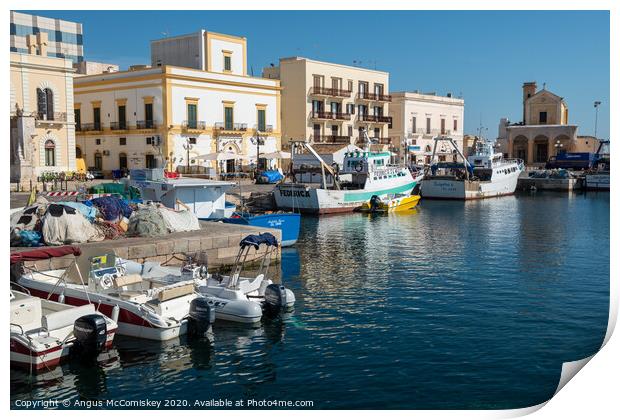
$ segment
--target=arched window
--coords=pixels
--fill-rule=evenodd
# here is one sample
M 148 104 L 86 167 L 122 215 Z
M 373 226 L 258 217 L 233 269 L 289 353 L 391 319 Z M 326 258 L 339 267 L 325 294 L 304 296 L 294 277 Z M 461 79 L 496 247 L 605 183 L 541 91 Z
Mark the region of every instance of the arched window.
M 44 145 L 45 153 L 45 166 L 55 166 L 55 144 L 53 140 L 47 140 Z
M 37 105 L 38 115 L 39 119 L 54 120 L 54 115 L 53 94 L 52 89 L 48 88 L 43 89 L 37 88 Z

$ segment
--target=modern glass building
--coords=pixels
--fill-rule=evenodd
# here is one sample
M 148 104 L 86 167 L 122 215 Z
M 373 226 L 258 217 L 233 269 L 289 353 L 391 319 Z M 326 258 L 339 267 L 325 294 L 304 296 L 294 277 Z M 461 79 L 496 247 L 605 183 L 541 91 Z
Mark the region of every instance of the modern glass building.
M 48 35 L 48 41 L 47 56 L 51 57 L 66 58 L 71 60 L 75 63 L 84 61 L 83 52 L 83 43 L 82 24 L 80 23 L 66 21 L 59 19 L 55 19 L 11 11 L 10 14 L 10 52 L 27 53 L 28 51 L 26 39 L 27 35 L 35 35 L 45 31 Z

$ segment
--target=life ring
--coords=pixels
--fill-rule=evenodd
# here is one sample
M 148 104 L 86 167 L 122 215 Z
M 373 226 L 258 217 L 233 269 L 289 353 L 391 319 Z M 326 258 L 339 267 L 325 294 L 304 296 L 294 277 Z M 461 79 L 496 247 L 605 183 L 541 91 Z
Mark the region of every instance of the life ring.
M 357 163 L 359 164 L 356 164 L 354 168 L 356 172 L 361 172 L 363 170 L 363 166 L 362 163 Z

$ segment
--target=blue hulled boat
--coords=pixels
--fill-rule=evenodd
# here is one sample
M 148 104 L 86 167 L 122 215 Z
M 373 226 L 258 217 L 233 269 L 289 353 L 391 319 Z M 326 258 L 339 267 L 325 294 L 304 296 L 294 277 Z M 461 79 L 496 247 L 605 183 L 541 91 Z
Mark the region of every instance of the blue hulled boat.
M 266 213 L 255 214 L 247 212 L 236 212 L 230 217 L 221 220 L 226 223 L 241 224 L 259 227 L 280 229 L 282 233 L 281 245 L 284 247 L 294 245 L 298 240 L 300 229 L 300 221 L 301 217 L 299 213 L 288 212 Z

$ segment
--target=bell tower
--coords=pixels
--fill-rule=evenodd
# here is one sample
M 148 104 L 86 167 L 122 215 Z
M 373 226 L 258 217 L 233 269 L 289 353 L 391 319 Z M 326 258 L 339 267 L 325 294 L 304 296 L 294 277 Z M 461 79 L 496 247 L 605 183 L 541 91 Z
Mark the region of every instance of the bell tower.
M 536 93 L 537 85 L 535 81 L 531 82 L 524 82 L 523 87 L 523 118 L 522 120 L 524 124 L 527 124 L 526 111 L 526 103 L 527 99 L 534 95 Z

